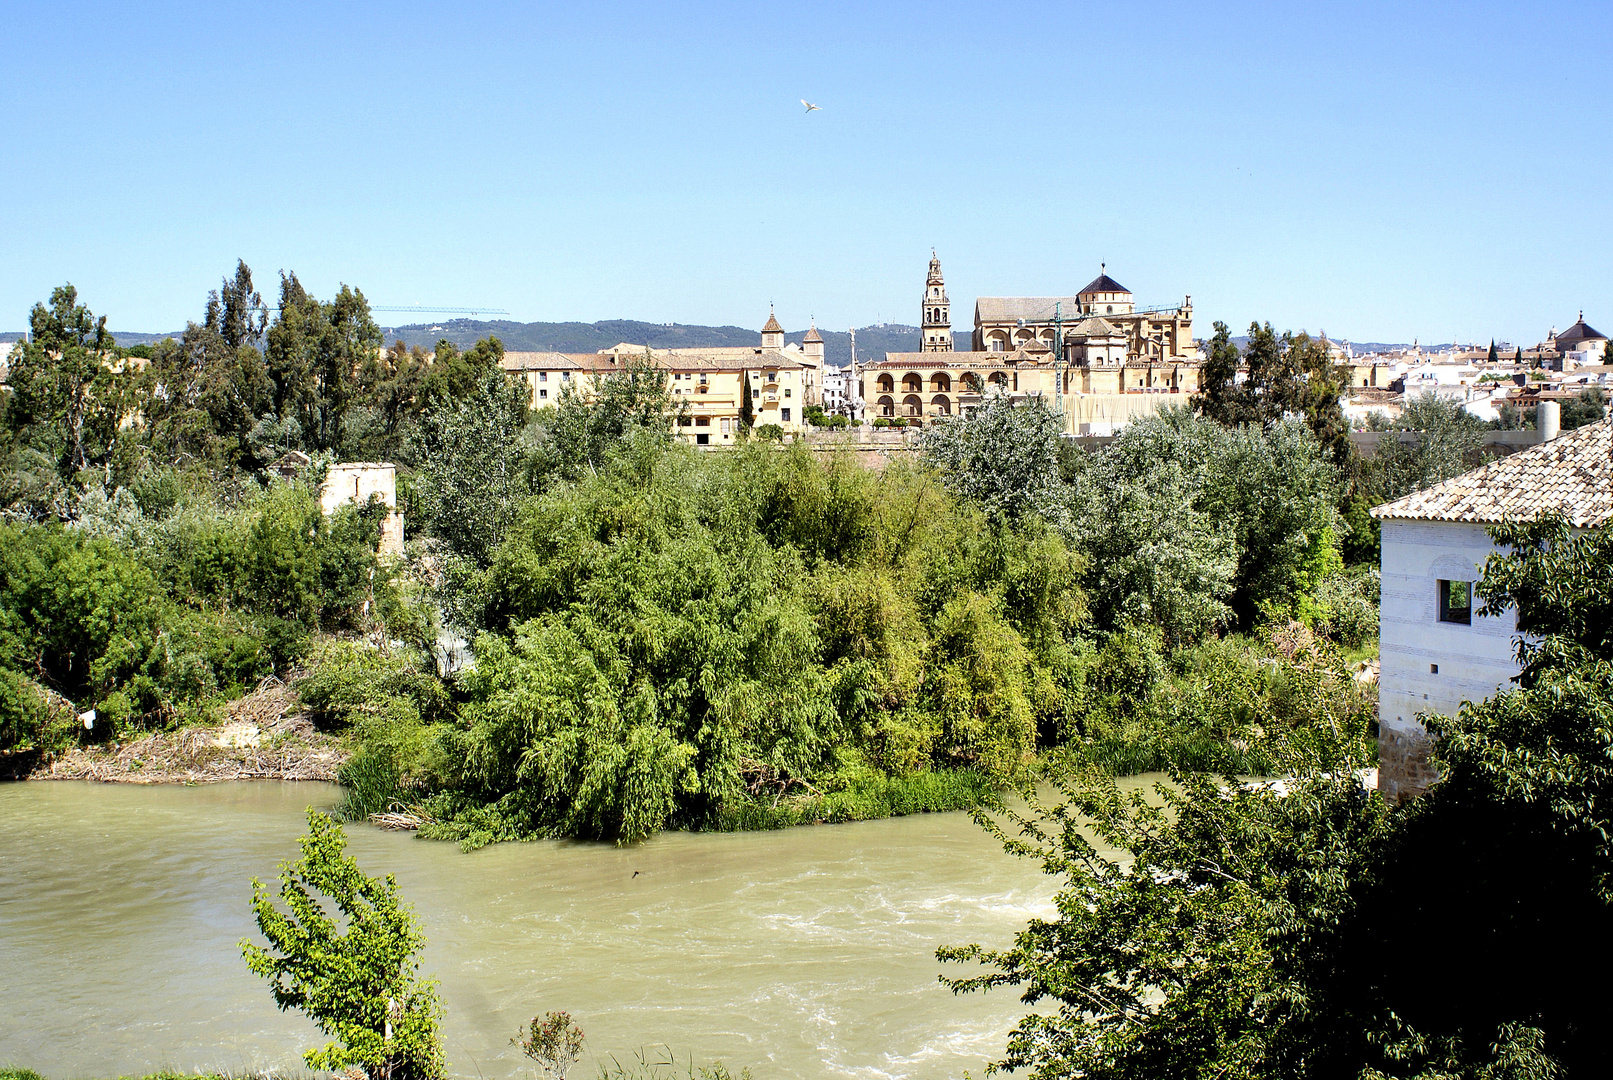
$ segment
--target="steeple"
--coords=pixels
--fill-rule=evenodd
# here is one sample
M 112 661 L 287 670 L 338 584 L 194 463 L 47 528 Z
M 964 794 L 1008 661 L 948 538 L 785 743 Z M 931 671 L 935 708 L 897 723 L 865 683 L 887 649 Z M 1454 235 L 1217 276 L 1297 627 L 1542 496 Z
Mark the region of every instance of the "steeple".
M 822 336 L 816 329 L 814 318 L 802 342 L 802 351 L 809 360 L 815 361 L 819 369 L 823 365 L 825 346 Z
M 953 352 L 953 341 L 950 325 L 950 307 L 938 258 L 933 248 L 921 311 L 921 352 Z
M 784 332 L 782 326 L 778 323 L 771 304 L 770 309 L 769 319 L 762 329 L 761 336 L 763 349 L 782 349 L 784 345 Z

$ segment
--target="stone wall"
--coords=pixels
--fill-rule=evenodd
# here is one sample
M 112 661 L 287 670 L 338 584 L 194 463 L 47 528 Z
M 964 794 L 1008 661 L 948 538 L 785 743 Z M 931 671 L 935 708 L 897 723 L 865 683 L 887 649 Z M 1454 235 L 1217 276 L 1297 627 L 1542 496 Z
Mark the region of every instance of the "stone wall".
M 1391 805 L 1414 798 L 1423 793 L 1438 777 L 1430 759 L 1434 740 L 1418 721 L 1390 720 L 1380 720 L 1378 747 L 1378 789 Z
M 402 513 L 397 509 L 395 465 L 388 463 L 342 463 L 330 465 L 321 493 L 321 508 L 326 515 L 347 502 L 361 502 L 378 495 L 391 511 L 383 521 L 378 550 L 383 553 L 401 556 L 404 550 L 404 531 Z

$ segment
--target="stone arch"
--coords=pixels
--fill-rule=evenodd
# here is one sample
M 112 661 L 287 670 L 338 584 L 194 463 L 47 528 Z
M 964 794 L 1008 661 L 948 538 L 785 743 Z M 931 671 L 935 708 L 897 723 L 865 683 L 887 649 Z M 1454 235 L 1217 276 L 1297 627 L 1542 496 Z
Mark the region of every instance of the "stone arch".
M 880 411 L 880 415 L 888 417 L 894 415 L 895 411 L 895 407 L 893 398 L 887 394 L 878 398 L 876 404 Z
M 931 400 L 932 411 L 936 415 L 951 415 L 951 404 L 947 395 L 943 394 L 935 394 Z
M 904 415 L 911 417 L 917 417 L 922 415 L 922 399 L 916 394 L 909 394 L 903 400 Z
M 1014 344 L 1018 345 L 1029 342 L 1034 336 L 1032 331 L 1026 328 L 1021 328 L 1015 332 L 1013 339 Z
M 879 376 L 877 382 L 877 392 L 884 394 L 894 393 L 894 380 L 892 374 L 886 373 Z
M 983 381 L 978 373 L 969 372 L 960 377 L 960 389 L 964 391 L 978 394 L 983 392 Z
M 948 373 L 941 371 L 937 371 L 932 376 L 930 382 L 930 390 L 938 392 L 950 392 L 951 388 L 951 379 Z
M 902 389 L 903 393 L 917 393 L 922 391 L 923 387 L 923 381 L 922 376 L 916 373 L 910 372 L 903 376 L 902 385 Z
M 1000 387 L 1006 387 L 1008 380 L 1006 372 L 997 371 L 990 374 L 989 379 L 990 383 Z
M 1000 329 L 994 329 L 986 332 L 984 343 L 987 351 L 998 352 L 1008 352 L 1009 338 L 1007 333 Z

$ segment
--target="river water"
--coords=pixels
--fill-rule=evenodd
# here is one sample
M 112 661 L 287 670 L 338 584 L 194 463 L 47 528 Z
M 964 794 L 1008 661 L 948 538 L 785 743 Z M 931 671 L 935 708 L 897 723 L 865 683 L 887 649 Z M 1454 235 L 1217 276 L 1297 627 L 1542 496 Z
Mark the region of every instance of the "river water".
M 440 981 L 451 1075 L 492 1079 L 536 1074 L 508 1041 L 525 1019 L 550 1009 L 568 1010 L 588 1035 L 578 1076 L 593 1075 L 596 1061 L 665 1045 L 699 1063 L 718 1059 L 763 1078 L 957 1077 L 1002 1051 L 1007 1031 L 1026 1008 L 1011 991 L 956 997 L 935 981 L 943 966 L 932 955 L 939 945 L 975 941 L 1003 946 L 1031 916 L 1050 914 L 1054 882 L 1031 863 L 1008 856 L 962 812 L 760 833 L 664 834 L 630 849 L 565 841 L 498 845 L 467 855 L 453 845 L 350 825 L 350 850 L 371 875 L 392 872 L 423 922 L 428 941 L 421 970 Z M 55 1080 L 169 1069 L 300 1069 L 300 1051 L 326 1041 L 302 1015 L 276 1012 L 265 983 L 245 970 L 237 942 L 256 933 L 247 906 L 250 877 L 273 880 L 278 861 L 295 857 L 305 806 L 333 806 L 339 790 L 331 785 L 253 782 L 192 788 L 35 781 L 0 785 L 0 1064 L 33 1067 Z

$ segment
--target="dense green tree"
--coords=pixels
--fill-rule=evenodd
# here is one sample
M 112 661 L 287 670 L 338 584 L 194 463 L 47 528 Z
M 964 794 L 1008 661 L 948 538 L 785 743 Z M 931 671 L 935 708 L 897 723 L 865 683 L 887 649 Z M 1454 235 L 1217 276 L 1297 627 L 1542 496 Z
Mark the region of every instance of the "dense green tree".
M 266 362 L 277 418 L 296 421 L 304 448 L 328 451 L 339 447 L 343 432 L 343 419 L 357 398 L 359 373 L 379 349 L 383 341 L 362 293 L 343 284 L 331 303 L 324 303 L 307 293 L 293 273 L 283 273 L 279 313 L 267 331 Z
M 1496 343 L 1492 338 L 1487 354 L 1486 363 L 1492 365 L 1499 363 L 1499 355 Z
M 534 491 L 529 463 L 535 445 L 524 436 L 528 410 L 526 387 L 496 368 L 486 368 L 475 386 L 460 398 L 440 397 L 423 414 L 408 435 L 403 449 L 418 471 L 409 492 L 409 509 L 418 527 L 443 540 L 454 554 L 482 566 L 515 520 L 521 502 Z
M 300 839 L 301 857 L 282 866 L 278 896 L 287 910 L 278 908 L 269 889 L 254 878 L 251 910 L 269 948 L 244 940 L 240 945 L 249 970 L 269 980 L 277 1007 L 305 1012 L 333 1041 L 303 1054 L 307 1068 L 342 1072 L 354 1066 L 387 1080 L 440 1080 L 445 1070 L 439 1028 L 442 1011 L 434 983 L 418 979 L 418 955 L 426 942 L 414 913 L 402 900 L 394 877 L 368 878 L 353 857 L 345 854 L 346 838 L 340 825 L 324 813 L 308 810 L 309 834 Z
M 1218 321 L 1214 324 L 1215 332 L 1200 371 L 1199 390 L 1193 399 L 1193 407 L 1202 415 L 1228 426 L 1264 421 L 1265 417 L 1247 384 L 1240 386 L 1236 381 L 1242 354 L 1232 341 L 1228 325 Z
M 1375 497 L 1384 502 L 1441 482 L 1468 470 L 1480 462 L 1487 425 L 1465 409 L 1462 404 L 1432 393 L 1411 396 L 1393 423 L 1374 415 L 1371 427 L 1385 432 L 1377 444 L 1370 473 Z M 1416 432 L 1415 438 L 1405 442 L 1394 433 L 1403 431 Z
M 268 316 L 245 261 L 239 261 L 234 277 L 209 294 L 202 323 L 189 323 L 180 341 L 167 339 L 154 346 L 142 383 L 141 407 L 149 441 L 162 459 L 175 462 L 193 459 L 218 470 L 240 463 L 254 464 L 249 437 L 261 417 L 272 408 L 272 386 L 260 350 Z
M 1348 385 L 1347 369 L 1333 361 L 1331 347 L 1325 337 L 1313 339 L 1306 333 L 1277 335 L 1270 325 L 1256 323 L 1249 327 L 1248 344 L 1241 357 L 1248 374 L 1242 384 L 1234 383 L 1240 358 L 1226 325 L 1218 322 L 1200 378 L 1200 389 L 1192 404 L 1200 414 L 1228 426 L 1276 422 L 1289 415 L 1302 417 L 1335 463 L 1343 463 L 1349 455 L 1348 427 L 1338 398 Z
M 438 340 L 419 392 L 421 409 L 445 403 L 456 403 L 475 393 L 490 372 L 499 370 L 505 351 L 502 342 L 494 335 L 479 340 L 469 349 L 462 351 L 445 339 Z
M 648 356 L 623 358 L 620 370 L 592 376 L 588 388 L 572 382 L 563 387 L 554 412 L 546 424 L 548 435 L 545 469 L 572 478 L 597 472 L 632 431 L 647 431 L 664 442 L 670 440 L 672 427 L 683 418 L 688 406 L 675 404 L 664 372 Z
M 1057 525 L 1068 518 L 1066 490 L 1060 478 L 1059 447 L 1064 420 L 1040 397 L 1019 404 L 1004 396 L 992 397 L 969 415 L 941 422 L 924 432 L 920 440 L 925 462 L 940 470 L 945 485 L 956 494 L 981 506 L 989 514 L 1015 520 L 1033 513 Z
M 114 340 L 105 327 L 106 317 L 96 318 L 86 306 L 79 304 L 77 290 L 69 284 L 52 291 L 49 306 L 36 304 L 30 314 L 29 338 L 14 347 L 8 359 L 9 394 L 5 400 L 4 425 L 12 449 L 33 449 L 55 461 L 62 481 L 72 482 L 90 465 L 107 465 L 120 435 L 122 421 L 131 407 L 129 376 L 114 356 Z
M 1179 408 L 1129 423 L 1112 444 L 1095 454 L 1078 482 L 1074 530 L 1087 557 L 1095 611 L 1137 619 L 1144 593 L 1129 599 L 1125 581 L 1148 581 L 1155 596 L 1176 595 L 1183 601 L 1160 608 L 1147 620 L 1178 642 L 1202 634 L 1228 604 L 1238 623 L 1251 626 L 1262 614 L 1310 617 L 1309 599 L 1337 559 L 1336 472 L 1308 428 L 1297 420 L 1229 429 Z M 1169 610 L 1196 611 L 1196 617 L 1177 623 L 1164 613 Z M 1098 575 L 1117 573 L 1113 590 L 1095 584 Z M 1236 560 L 1230 591 L 1226 589 L 1226 559 Z M 1129 565 L 1144 577 L 1118 572 Z M 1100 616 L 1099 626 L 1114 626 Z
M 1124 795 L 1111 780 L 1060 780 L 1060 803 L 1036 803 L 1023 815 L 981 817 L 1008 849 L 1036 859 L 1064 881 L 1051 918 L 1033 920 L 1008 949 L 942 949 L 942 959 L 982 962 L 985 972 L 949 982 L 959 992 L 1014 985 L 1037 1010 L 1012 1031 L 1002 1064 L 1041 1077 L 1205 1077 L 1516 1078 L 1526 1080 L 1600 1075 L 1604 1068 L 1601 999 L 1564 990 L 1613 961 L 1613 819 L 1613 538 L 1605 528 L 1576 533 L 1561 520 L 1497 527 L 1496 542 L 1511 552 L 1490 557 L 1478 590 L 1488 614 L 1516 610 L 1522 673 L 1516 685 L 1451 717 L 1423 717 L 1436 736 L 1440 782 L 1412 804 L 1391 810 L 1353 779 L 1359 753 L 1322 723 L 1292 744 L 1280 787 L 1180 774 L 1151 798 Z

